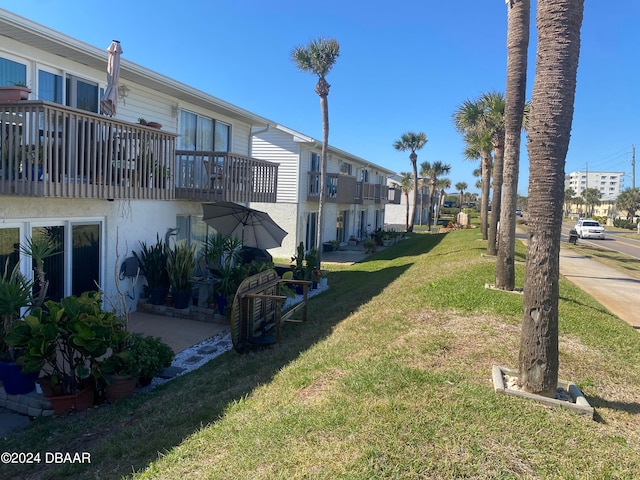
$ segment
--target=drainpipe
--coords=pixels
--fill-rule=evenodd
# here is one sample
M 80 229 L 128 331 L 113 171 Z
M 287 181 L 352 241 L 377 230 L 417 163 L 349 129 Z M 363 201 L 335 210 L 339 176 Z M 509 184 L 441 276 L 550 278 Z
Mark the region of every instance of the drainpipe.
M 270 127 L 270 124 L 266 124 L 268 125 L 264 128 L 259 130 L 253 131 L 253 129 L 251 129 L 250 135 L 248 141 L 248 148 L 249 156 L 252 156 L 252 148 L 253 138 L 255 135 L 263 133 L 268 131 Z

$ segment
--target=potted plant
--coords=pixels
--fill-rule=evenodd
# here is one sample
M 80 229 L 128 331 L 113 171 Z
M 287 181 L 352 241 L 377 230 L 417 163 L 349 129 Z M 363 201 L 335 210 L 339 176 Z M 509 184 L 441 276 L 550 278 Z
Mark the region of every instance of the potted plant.
M 132 396 L 138 381 L 138 376 L 137 367 L 132 360 L 130 352 L 128 348 L 128 341 L 130 334 L 126 329 L 126 325 L 124 321 L 122 322 L 113 322 L 110 337 L 110 353 L 106 359 L 101 359 L 93 369 L 94 376 L 99 380 L 99 385 L 105 397 L 109 402 L 113 402 L 119 399 Z
M 236 265 L 227 264 L 221 267 L 220 276 L 215 286 L 217 307 L 220 315 L 225 315 L 225 309 L 227 305 L 233 301 L 233 298 L 244 276 L 244 270 L 241 265 L 236 264 Z
M 129 360 L 132 365 L 135 365 L 135 372 L 137 376 L 139 385 L 144 386 L 149 384 L 154 377 L 170 366 L 175 356 L 172 350 L 160 337 L 146 336 L 139 333 L 132 333 L 127 340 L 127 347 L 129 354 Z
M 19 272 L 19 265 L 15 265 L 13 269 L 9 269 L 9 262 L 7 258 L 2 276 L 0 278 L 0 376 L 6 393 L 12 395 L 27 394 L 35 389 L 35 381 L 39 372 L 23 373 L 22 366 L 16 364 L 16 358 L 19 353 L 15 348 L 7 344 L 6 340 L 15 326 L 20 320 L 23 309 L 31 306 L 32 302 L 31 289 L 33 283 L 29 281 Z
M 318 254 L 317 249 L 313 248 L 308 251 L 305 256 L 306 266 L 306 280 L 312 281 L 312 289 L 316 288 L 319 281 L 320 273 L 320 269 L 318 263 Z
M 180 242 L 175 244 L 174 248 L 169 250 L 167 261 L 167 270 L 175 309 L 184 309 L 189 307 L 190 302 L 192 295 L 192 286 L 191 282 L 195 272 L 195 249 L 184 242 Z
M 150 303 L 154 305 L 163 305 L 170 286 L 170 282 L 167 268 L 168 254 L 168 249 L 158 234 L 156 244 L 148 246 L 145 242 L 140 242 L 141 250 L 139 254 L 134 251 L 133 254 L 138 261 L 140 266 L 141 272 L 146 278 L 149 289 L 149 293 Z
M 24 245 L 20 244 L 20 252 L 30 257 L 32 261 L 32 267 L 34 272 L 35 280 L 32 285 L 34 292 L 33 300 L 34 306 L 41 306 L 44 302 L 48 288 L 48 280 L 46 280 L 46 273 L 44 269 L 44 261 L 50 257 L 62 253 L 59 243 L 53 237 L 46 235 L 35 237 L 29 238 Z
M 293 280 L 304 280 L 306 276 L 306 269 L 304 263 L 305 256 L 304 247 L 304 243 L 300 242 L 297 248 L 297 253 L 290 260 L 295 263 L 291 267 L 293 274 Z M 295 285 L 296 294 L 302 294 L 303 289 L 302 285 Z
M 102 311 L 102 295 L 99 291 L 83 292 L 79 297 L 71 296 L 63 298 L 60 302 L 47 301 L 44 308 L 36 307 L 23 321 L 16 324 L 6 339 L 7 343 L 22 350 L 22 354 L 15 361 L 24 367 L 24 372 L 38 372 L 42 370 L 46 378 L 41 380 L 43 391 L 49 398 L 55 413 L 64 413 L 73 407 L 77 412 L 93 406 L 94 385 L 92 373 L 99 373 L 99 359 L 108 353 L 113 344 L 113 332 L 123 327 L 124 321 L 110 312 Z M 48 380 L 51 387 L 47 392 L 46 381 Z
M 365 253 L 375 253 L 377 249 L 377 245 L 376 240 L 372 239 L 366 239 L 363 243 Z
M 12 85 L 0 87 L 0 103 L 16 103 L 21 100 L 27 100 L 31 91 L 25 82 L 13 82 Z

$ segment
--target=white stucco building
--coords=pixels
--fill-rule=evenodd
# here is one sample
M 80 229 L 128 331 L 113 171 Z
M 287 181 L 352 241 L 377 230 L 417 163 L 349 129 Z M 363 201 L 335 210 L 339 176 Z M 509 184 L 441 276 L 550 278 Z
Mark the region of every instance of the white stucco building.
M 601 199 L 615 199 L 624 189 L 624 172 L 584 171 L 575 171 L 565 175 L 565 190 L 570 188 L 580 196 L 585 189 L 596 189 L 600 191 Z

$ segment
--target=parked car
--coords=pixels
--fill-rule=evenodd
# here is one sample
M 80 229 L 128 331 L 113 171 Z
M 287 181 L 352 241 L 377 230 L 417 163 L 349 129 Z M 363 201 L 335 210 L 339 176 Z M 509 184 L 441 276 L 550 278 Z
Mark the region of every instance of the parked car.
M 516 215 L 520 217 L 523 217 L 523 213 L 521 209 L 517 209 L 516 211 Z
M 580 238 L 605 239 L 605 229 L 598 221 L 590 219 L 579 219 L 576 224 L 574 228 Z

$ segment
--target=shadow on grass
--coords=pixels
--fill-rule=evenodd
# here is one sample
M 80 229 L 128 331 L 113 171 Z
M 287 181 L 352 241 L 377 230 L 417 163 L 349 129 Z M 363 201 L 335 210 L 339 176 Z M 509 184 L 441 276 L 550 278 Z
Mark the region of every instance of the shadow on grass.
M 619 411 L 623 411 L 630 414 L 640 414 L 640 402 L 630 402 L 616 401 L 608 400 L 598 396 L 589 396 L 588 399 L 590 405 L 595 408 L 605 408 Z M 605 423 L 603 419 L 602 418 L 602 423 Z
M 271 382 L 274 376 L 308 349 L 329 336 L 337 325 L 381 292 L 412 265 L 417 257 L 431 251 L 442 239 L 443 235 L 413 235 L 412 237 L 369 257 L 363 262 L 331 272 L 329 290 L 309 300 L 308 322 L 301 324 L 287 324 L 283 327 L 281 343 L 271 348 L 254 351 L 241 355 L 232 350 L 214 359 L 195 371 L 175 379 L 151 391 L 112 405 L 65 417 L 37 420 L 30 428 L 3 441 L 3 451 L 30 451 L 91 452 L 91 464 L 56 465 L 51 464 L 3 466 L 4 474 L 12 478 L 96 478 L 118 478 L 144 469 L 161 454 L 179 446 L 185 438 L 202 428 L 213 425 L 260 386 Z

